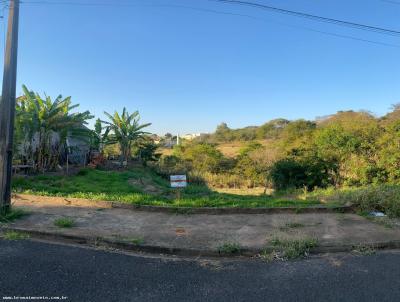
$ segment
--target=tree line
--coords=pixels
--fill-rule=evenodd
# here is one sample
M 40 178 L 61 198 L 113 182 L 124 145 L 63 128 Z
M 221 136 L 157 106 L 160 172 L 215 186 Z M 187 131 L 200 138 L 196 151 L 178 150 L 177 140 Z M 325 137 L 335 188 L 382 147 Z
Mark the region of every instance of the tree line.
M 224 123 L 218 126 L 214 133 L 176 147 L 172 156 L 161 159 L 159 170 L 172 170 L 176 168 L 194 174 L 201 175 L 211 184 L 217 186 L 263 186 L 277 189 L 298 188 L 305 188 L 309 190 L 331 186 L 338 187 L 387 183 L 396 184 L 400 182 L 400 106 L 396 105 L 387 115 L 379 118 L 368 112 L 344 111 L 313 121 L 303 119 L 291 121 L 283 119 L 272 120 L 259 127 L 250 127 L 239 129 L 231 129 Z M 243 141 L 243 148 L 235 158 L 228 158 L 217 148 L 220 144 L 233 141 Z

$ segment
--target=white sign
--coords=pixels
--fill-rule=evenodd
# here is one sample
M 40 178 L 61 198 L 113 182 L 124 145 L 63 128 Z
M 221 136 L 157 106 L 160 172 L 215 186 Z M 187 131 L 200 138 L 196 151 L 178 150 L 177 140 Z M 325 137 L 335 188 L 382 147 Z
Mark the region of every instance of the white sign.
M 171 187 L 174 188 L 182 188 L 187 186 L 187 180 L 186 175 L 171 175 L 170 177 Z

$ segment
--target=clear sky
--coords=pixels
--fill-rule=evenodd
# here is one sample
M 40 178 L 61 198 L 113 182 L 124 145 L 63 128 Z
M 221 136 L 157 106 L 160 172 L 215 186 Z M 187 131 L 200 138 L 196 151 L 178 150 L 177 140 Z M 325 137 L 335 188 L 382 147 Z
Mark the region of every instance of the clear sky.
M 291 119 L 304 118 L 310 119 L 342 110 L 369 110 L 380 116 L 388 111 L 391 105 L 400 101 L 400 36 L 383 35 L 274 13 L 258 9 L 203 0 L 53 0 L 42 1 L 26 0 L 21 4 L 18 76 L 18 93 L 21 93 L 21 85 L 26 84 L 30 89 L 53 96 L 72 96 L 73 101 L 80 104 L 83 111 L 87 109 L 100 118 L 104 111 L 122 110 L 125 105 L 130 111 L 140 110 L 143 122 L 152 122 L 151 131 L 161 134 L 169 132 L 182 134 L 213 131 L 219 122 L 226 122 L 232 128 L 261 124 L 268 120 L 279 117 Z M 400 30 L 400 2 L 384 0 L 251 0 L 256 2 L 333 18 Z M 391 45 L 385 45 L 339 37 L 343 35 Z M 4 51 L 4 40 L 0 48 Z

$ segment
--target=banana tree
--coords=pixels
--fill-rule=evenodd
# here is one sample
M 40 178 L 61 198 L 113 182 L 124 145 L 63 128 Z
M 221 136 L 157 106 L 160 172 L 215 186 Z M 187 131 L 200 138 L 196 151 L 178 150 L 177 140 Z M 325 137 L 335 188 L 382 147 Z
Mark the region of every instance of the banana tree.
M 149 133 L 141 130 L 151 125 L 151 123 L 141 124 L 139 123 L 140 119 L 139 111 L 136 111 L 130 115 L 124 106 L 121 116 L 117 111 L 112 115 L 106 112 L 103 113 L 108 117 L 108 121 L 101 121 L 105 126 L 105 133 L 104 135 L 106 144 L 118 144 L 120 148 L 121 155 L 121 159 L 127 162 L 130 158 L 133 144 L 142 138 Z
M 45 170 L 54 168 L 59 163 L 61 152 L 65 148 L 67 137 L 87 137 L 91 133 L 85 126 L 88 120 L 92 118 L 89 111 L 72 113 L 71 111 L 79 106 L 78 104 L 74 105 L 71 104 L 71 97 L 64 98 L 60 95 L 53 102 L 49 96 L 43 98 L 38 94 L 28 90 L 26 86 L 23 86 L 24 95 L 18 99 L 16 108 L 17 112 L 16 125 L 19 133 L 23 133 L 22 143 L 25 154 L 33 163 L 36 170 L 44 172 Z

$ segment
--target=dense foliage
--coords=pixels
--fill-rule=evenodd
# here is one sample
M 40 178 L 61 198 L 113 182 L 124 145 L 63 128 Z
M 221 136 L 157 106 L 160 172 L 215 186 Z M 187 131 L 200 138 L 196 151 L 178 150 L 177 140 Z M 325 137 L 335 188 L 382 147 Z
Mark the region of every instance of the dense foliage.
M 367 112 L 345 111 L 313 121 L 301 120 L 290 121 L 283 119 L 272 120 L 259 127 L 249 127 L 241 129 L 231 129 L 224 123 L 218 126 L 214 134 L 203 136 L 193 141 L 184 143 L 174 149 L 173 163 L 192 174 L 200 174 L 211 186 L 243 187 L 263 186 L 277 189 L 304 188 L 310 191 L 317 187 L 323 188 L 331 186 L 335 187 L 362 186 L 371 184 L 400 183 L 400 106 L 394 106 L 392 111 L 382 118 L 378 118 Z M 244 146 L 236 157 L 227 157 L 220 150 L 221 144 L 239 140 Z M 160 162 L 159 169 L 162 170 L 166 163 L 173 158 L 165 158 Z
M 87 111 L 78 113 L 76 109 L 79 105 L 72 105 L 71 97 L 64 98 L 60 95 L 54 101 L 48 96 L 42 97 L 23 86 L 23 95 L 17 98 L 16 109 L 14 145 L 14 162 L 32 166 L 35 172 L 43 172 L 52 170 L 72 159 L 67 156 L 73 153 L 83 156 L 82 165 L 89 160 L 92 151 L 99 152 L 105 154 L 111 151 L 119 156 L 121 160 L 128 161 L 133 155 L 141 158 L 144 165 L 150 161 L 157 161 L 160 155 L 156 152 L 158 147 L 142 129 L 151 124 L 139 124 L 140 117 L 137 111 L 130 115 L 125 107 L 120 115 L 117 111 L 112 115 L 106 112 L 105 113 L 109 120 L 105 122 L 97 118 L 93 130 L 86 127 L 87 121 L 94 117 Z
M 16 150 L 16 158 L 20 158 L 24 162 L 32 164 L 37 171 L 44 171 L 53 168 L 59 164 L 60 158 L 67 146 L 67 137 L 73 137 L 88 138 L 91 132 L 85 126 L 92 117 L 88 111 L 81 113 L 72 113 L 71 111 L 80 105 L 72 105 L 70 97 L 64 98 L 60 95 L 54 101 L 47 95 L 44 99 L 38 94 L 28 90 L 24 85 L 23 87 L 24 95 L 18 98 L 16 106 L 15 135 L 15 141 L 14 146 Z

